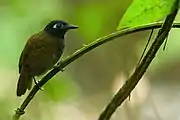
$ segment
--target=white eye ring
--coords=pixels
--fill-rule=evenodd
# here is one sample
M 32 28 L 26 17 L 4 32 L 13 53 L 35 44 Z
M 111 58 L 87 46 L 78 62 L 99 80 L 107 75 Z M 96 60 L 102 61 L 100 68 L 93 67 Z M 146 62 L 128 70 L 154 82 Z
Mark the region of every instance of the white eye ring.
M 59 24 L 56 24 L 52 27 L 56 29 L 57 28 L 63 26 Z

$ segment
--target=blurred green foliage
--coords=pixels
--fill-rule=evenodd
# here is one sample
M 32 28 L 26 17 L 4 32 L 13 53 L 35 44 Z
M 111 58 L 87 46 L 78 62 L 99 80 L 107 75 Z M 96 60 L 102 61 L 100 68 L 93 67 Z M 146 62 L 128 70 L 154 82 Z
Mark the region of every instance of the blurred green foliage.
M 21 103 L 23 101 L 27 94 L 21 98 L 17 98 L 15 94 L 16 87 L 18 76 L 18 65 L 19 57 L 26 41 L 31 35 L 43 29 L 46 24 L 51 20 L 56 19 L 62 19 L 74 24 L 76 24 L 81 27 L 76 31 L 68 33 L 66 37 L 66 47 L 64 55 L 63 53 L 63 58 L 76 50 L 86 44 L 100 37 L 115 31 L 121 18 L 132 1 L 132 0 L 121 1 L 119 0 L 61 0 L 30 0 L 32 1 L 24 0 L 1 0 L 0 3 L 0 42 L 0 103 L 0 120 L 8 120 L 11 118 L 14 111 Z M 112 85 L 113 87 L 115 77 L 122 72 L 128 76 L 136 64 L 142 51 L 148 35 L 147 32 L 139 33 L 130 35 L 104 45 L 91 52 L 77 60 L 68 66 L 64 72 L 57 75 L 44 86 L 44 91 L 39 91 L 28 107 L 26 113 L 22 118 L 22 120 L 46 120 L 50 119 L 59 120 L 59 119 L 66 120 L 62 115 L 55 118 L 53 116 L 60 113 L 58 108 L 61 107 L 66 111 L 65 106 L 69 108 L 70 105 L 79 107 L 79 111 L 73 107 L 74 111 L 67 110 L 72 115 L 66 114 L 67 117 L 73 117 L 74 114 L 83 110 L 89 115 L 89 111 L 99 114 L 99 112 L 109 100 L 112 96 Z M 156 58 L 159 62 L 150 68 L 162 67 L 163 70 L 168 69 L 160 63 L 166 64 L 172 61 L 178 61 L 180 56 L 178 51 L 179 45 L 177 43 L 178 39 L 176 37 L 179 33 L 173 33 L 177 34 L 169 38 L 174 40 L 169 42 L 166 52 L 168 56 L 164 55 L 165 53 Z M 145 17 L 141 16 L 131 24 L 129 21 L 133 18 L 125 15 L 126 18 L 122 21 L 125 27 L 128 23 L 128 27 L 139 24 L 138 22 L 147 22 Z M 158 8 L 150 9 L 149 13 L 158 10 L 162 10 L 161 12 L 157 12 L 156 16 L 160 18 L 168 11 Z M 140 13 L 135 10 L 129 11 L 133 8 L 130 8 L 126 13 L 130 15 L 139 15 Z M 150 7 L 154 5 L 154 3 L 159 4 L 159 0 L 151 4 Z M 72 101 L 65 105 L 65 100 Z M 139 7 L 135 5 L 133 9 L 138 9 Z M 156 69 L 151 72 L 155 73 Z M 148 8 L 140 8 L 143 10 Z M 164 7 L 163 4 L 159 7 Z M 150 3 L 146 0 L 148 4 Z
M 0 2 L 0 15 L 1 13 L 0 24 L 1 28 L 0 31 L 1 35 L 0 37 L 1 41 L 0 48 L 0 66 L 2 72 L 5 68 L 8 72 L 5 76 L 10 76 L 10 78 L 0 76 L 2 78 L 0 83 L 4 84 L 3 78 L 8 80 L 8 82 L 12 80 L 12 84 L 3 89 L 8 89 L 11 96 L 4 95 L 1 99 L 0 107 L 2 108 L 0 112 L 0 119 L 7 120 L 11 118 L 14 111 L 26 96 L 17 99 L 15 95 L 16 85 L 17 80 L 18 76 L 18 65 L 19 57 L 26 41 L 31 35 L 43 29 L 46 24 L 51 20 L 56 19 L 62 19 L 67 21 L 73 24 L 77 24 L 81 27 L 78 32 L 72 32 L 67 35 L 67 39 L 71 39 L 70 34 L 76 38 L 75 40 L 67 41 L 67 48 L 64 56 L 71 52 L 80 47 L 77 43 L 87 43 L 94 40 L 99 36 L 113 31 L 117 24 L 113 22 L 114 20 L 108 15 L 114 16 L 117 10 L 117 15 L 121 15 L 121 9 L 118 4 L 122 3 L 117 0 L 100 2 L 100 1 L 93 2 L 87 1 L 74 1 L 52 0 L 34 0 L 30 1 L 26 0 L 14 0 L 10 1 L 2 0 Z M 37 101 L 31 103 L 28 109 L 28 114 L 23 117 L 26 119 L 30 119 L 39 114 L 38 120 L 42 119 L 45 115 L 41 114 L 41 110 L 37 111 L 39 109 L 43 109 L 46 105 L 47 108 L 55 105 L 55 103 L 47 104 L 49 100 L 50 101 L 59 102 L 65 99 L 69 99 L 76 98 L 76 94 L 80 92 L 75 82 L 73 82 L 74 79 L 71 74 L 67 72 L 69 74 L 62 73 L 54 78 L 44 86 L 44 91 L 38 93 L 39 97 L 35 97 L 34 101 Z M 36 105 L 35 109 L 33 104 L 39 104 L 43 103 L 44 107 L 40 108 Z M 104 29 L 104 24 L 107 24 L 108 29 Z M 112 23 L 113 27 L 109 27 L 109 23 Z M 127 1 L 125 4 L 129 4 Z M 125 8 L 124 4 L 122 8 Z M 75 33 L 77 35 L 72 35 Z M 11 101 L 11 104 L 8 103 Z M 115 20 L 118 21 L 119 19 Z
M 70 99 L 76 97 L 76 93 L 78 92 L 78 88 L 76 86 L 73 82 L 71 78 L 70 77 L 69 79 L 70 75 L 68 77 L 68 74 L 62 74 L 61 72 L 61 75 L 53 78 L 53 79 L 44 86 L 44 93 L 43 98 L 44 96 L 43 100 L 51 100 L 49 101 L 53 100 L 55 102 L 60 102 L 58 101 L 65 99 L 63 98 Z

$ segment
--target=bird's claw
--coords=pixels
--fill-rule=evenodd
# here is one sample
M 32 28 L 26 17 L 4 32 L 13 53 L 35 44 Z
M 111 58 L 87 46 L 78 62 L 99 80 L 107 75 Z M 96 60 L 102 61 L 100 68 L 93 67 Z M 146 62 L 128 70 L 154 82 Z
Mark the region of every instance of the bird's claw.
M 63 63 L 61 61 L 57 63 L 58 64 L 53 67 L 54 68 L 59 68 L 59 66 Z M 64 71 L 66 70 L 64 68 L 59 71 L 65 72 Z
M 39 85 L 39 81 L 36 81 L 35 77 L 33 77 L 33 78 L 35 85 L 37 85 L 38 88 L 42 91 L 43 91 L 43 87 L 42 89 Z
M 18 110 L 15 110 L 16 113 L 20 115 L 22 115 L 26 112 L 25 111 L 19 108 L 16 109 Z

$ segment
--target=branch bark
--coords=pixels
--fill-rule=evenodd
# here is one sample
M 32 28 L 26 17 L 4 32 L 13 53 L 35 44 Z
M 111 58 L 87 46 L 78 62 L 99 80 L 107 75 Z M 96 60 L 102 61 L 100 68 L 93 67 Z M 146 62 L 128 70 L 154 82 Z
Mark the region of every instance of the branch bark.
M 120 37 L 133 33 L 147 30 L 160 28 L 162 26 L 163 22 L 155 22 L 157 23 L 153 23 L 140 26 L 132 28 L 130 28 L 119 31 L 113 33 L 98 39 L 91 43 L 83 47 L 75 52 L 71 55 L 66 58 L 67 59 L 62 60 L 61 64 L 57 67 L 53 69 L 48 73 L 40 80 L 39 85 L 41 87 L 46 83 L 54 76 L 64 68 L 75 60 L 94 49 L 103 44 L 113 40 L 116 38 Z M 20 116 L 24 114 L 26 112 L 24 111 L 30 102 L 39 90 L 39 86 L 35 85 L 26 98 L 20 106 L 20 107 L 16 109 L 15 113 L 13 116 L 13 120 L 19 120 Z M 119 106 L 126 98 L 127 97 L 123 97 L 124 100 L 120 102 L 119 103 L 119 94 L 114 96 L 116 97 L 113 99 L 113 103 L 110 103 L 107 108 L 101 115 L 99 119 L 100 120 L 107 120 L 111 115 L 113 110 L 114 112 L 116 108 L 114 106 L 116 104 Z M 175 28 L 180 28 L 180 23 L 176 23 L 172 26 Z M 128 86 L 130 85 L 130 82 L 127 82 L 123 89 L 123 90 Z M 129 90 L 125 93 L 129 95 L 130 91 Z M 136 76 L 132 76 L 134 77 L 130 79 L 136 78 Z M 138 75 L 138 79 L 140 75 L 136 73 Z M 143 62 L 147 62 L 145 61 L 143 60 Z M 123 91 L 121 90 L 119 91 L 121 91 L 120 93 Z M 110 107 L 110 110 L 106 110 L 109 109 Z M 135 84 L 134 82 L 133 86 Z M 114 107 L 112 107 L 113 105 Z M 114 103 L 115 101 L 115 104 Z

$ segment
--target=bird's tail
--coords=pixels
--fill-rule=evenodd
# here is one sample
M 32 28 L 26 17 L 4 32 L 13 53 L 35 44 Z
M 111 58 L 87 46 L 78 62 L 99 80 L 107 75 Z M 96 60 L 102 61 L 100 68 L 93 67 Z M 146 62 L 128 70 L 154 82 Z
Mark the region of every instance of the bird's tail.
M 17 92 L 16 90 L 17 94 L 16 92 L 17 96 L 19 96 L 24 95 L 27 89 L 30 89 L 32 84 L 32 76 L 24 72 L 22 72 L 19 77 L 19 78 L 17 86 Z

